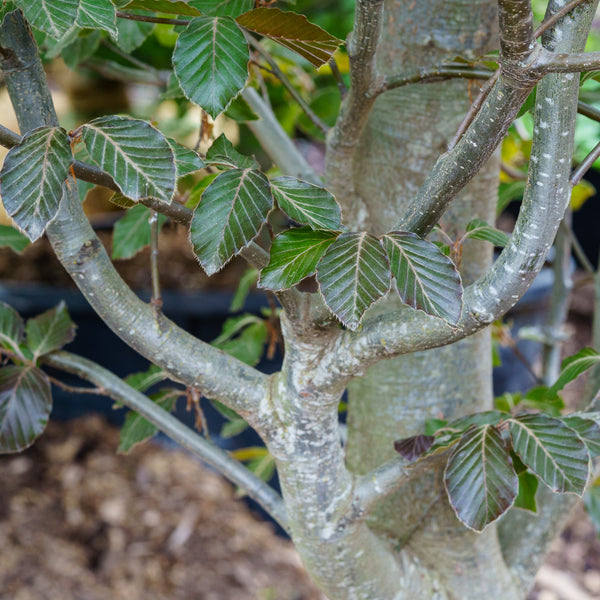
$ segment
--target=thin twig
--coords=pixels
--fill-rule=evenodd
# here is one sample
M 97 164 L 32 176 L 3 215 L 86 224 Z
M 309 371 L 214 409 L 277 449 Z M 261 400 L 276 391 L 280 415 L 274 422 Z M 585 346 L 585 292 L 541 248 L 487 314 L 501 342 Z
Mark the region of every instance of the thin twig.
M 159 232 L 159 221 L 157 212 L 152 210 L 149 220 L 150 226 L 150 232 L 151 250 L 150 254 L 152 289 L 152 295 L 151 304 L 156 312 L 160 314 L 162 307 L 162 302 L 158 264 L 159 248 L 158 250 Z
M 117 11 L 116 14 L 118 18 L 126 19 L 131 20 L 159 24 L 165 24 L 179 26 L 186 26 L 190 23 L 190 19 L 181 19 L 165 18 L 161 17 L 140 15 L 122 12 L 123 11 Z
M 333 76 L 339 89 L 340 93 L 342 99 L 347 95 L 348 89 L 344 81 L 336 61 L 333 57 L 329 61 L 329 65 Z
M 572 0 L 547 19 L 535 30 L 533 35 L 536 38 L 540 37 L 543 33 L 553 26 L 561 19 L 579 5 L 588 0 Z
M 600 122 L 600 110 L 591 105 L 585 103 L 581 101 L 578 102 L 577 111 L 578 113 L 591 119 L 597 122 Z
M 80 394 L 107 395 L 106 390 L 101 387 L 89 387 L 71 386 L 65 383 L 54 377 L 49 376 L 46 372 L 46 375 L 53 385 L 67 392 L 71 393 Z
M 409 75 L 403 76 L 386 78 L 380 88 L 374 92 L 377 95 L 386 91 L 408 85 L 418 83 L 424 83 L 437 81 L 452 78 L 461 78 L 486 80 L 496 72 L 488 69 L 480 69 L 450 64 L 444 64 L 427 69 L 423 68 Z
M 501 171 L 513 179 L 518 180 L 527 180 L 527 174 L 522 172 L 503 161 L 502 161 L 500 165 Z
M 313 123 L 325 136 L 330 129 L 314 112 L 279 67 L 273 58 L 251 34 L 245 32 L 245 37 L 250 44 L 261 56 L 267 63 L 274 75 L 275 75 Z
M 571 225 L 564 222 L 566 227 L 568 227 L 571 238 L 572 245 L 573 251 L 576 257 L 579 261 L 582 267 L 587 274 L 593 275 L 595 271 L 594 267 L 589 259 L 575 234 Z
M 238 462 L 231 458 L 227 453 L 197 434 L 148 398 L 127 384 L 111 372 L 89 360 L 71 353 L 61 351 L 44 356 L 44 362 L 53 367 L 76 375 L 104 389 L 107 395 L 137 412 L 173 440 L 211 466 L 235 484 L 242 488 L 270 514 L 287 532 L 288 522 L 284 504 L 280 496 L 271 488 Z
M 495 71 L 495 72 L 482 86 L 478 95 L 460 125 L 456 133 L 448 145 L 448 152 L 454 149 L 457 144 L 473 121 L 483 104 L 493 86 L 499 78 L 501 73 L 501 67 Z
M 595 162 L 600 156 L 600 141 L 576 168 L 573 172 L 570 178 L 570 184 L 573 186 L 577 185 L 581 180 L 587 171 L 592 167 Z

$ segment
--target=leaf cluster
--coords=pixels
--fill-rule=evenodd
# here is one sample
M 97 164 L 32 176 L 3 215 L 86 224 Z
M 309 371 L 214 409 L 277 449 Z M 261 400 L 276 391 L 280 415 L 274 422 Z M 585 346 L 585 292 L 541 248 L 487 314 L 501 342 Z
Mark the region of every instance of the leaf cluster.
M 397 441 L 394 448 L 407 460 L 424 460 L 431 455 L 445 452 L 448 456 L 444 473 L 444 485 L 451 505 L 459 520 L 469 528 L 481 531 L 513 507 L 537 511 L 535 498 L 539 479 L 554 492 L 583 495 L 591 473 L 591 459 L 600 455 L 600 412 L 574 413 L 564 416 L 521 411 L 531 406 L 525 400 L 516 415 L 500 409 L 473 414 L 448 422 L 437 420 L 429 423 L 424 434 Z M 554 385 L 538 392 L 538 407 L 543 406 L 542 395 L 551 406 L 558 391 L 585 371 L 600 362 L 600 353 L 587 347 L 563 362 L 560 375 Z

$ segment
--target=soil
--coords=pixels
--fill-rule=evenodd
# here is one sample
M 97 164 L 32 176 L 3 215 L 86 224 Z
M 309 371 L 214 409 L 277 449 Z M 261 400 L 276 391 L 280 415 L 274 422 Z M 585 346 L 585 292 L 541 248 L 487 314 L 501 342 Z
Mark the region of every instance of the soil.
M 275 534 L 271 525 L 261 521 L 236 497 L 234 488 L 188 455 L 153 444 L 138 445 L 129 455 L 117 455 L 118 431 L 96 415 L 64 423 L 50 423 L 44 435 L 27 452 L 0 458 L 0 596 L 2 600 L 319 600 L 321 596 L 305 572 L 291 543 Z

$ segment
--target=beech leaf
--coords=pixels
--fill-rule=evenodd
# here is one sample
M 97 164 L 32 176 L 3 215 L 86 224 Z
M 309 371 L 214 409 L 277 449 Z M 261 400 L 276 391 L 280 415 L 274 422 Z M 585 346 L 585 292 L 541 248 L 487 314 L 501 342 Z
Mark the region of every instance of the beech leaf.
M 314 229 L 324 229 L 339 230 L 341 226 L 341 208 L 331 193 L 323 188 L 290 176 L 284 176 L 271 179 L 272 192 L 279 206 L 290 218 L 299 223 L 308 225 Z
M 342 233 L 329 247 L 317 267 L 317 279 L 325 302 L 342 323 L 352 330 L 356 330 L 366 310 L 374 303 L 386 294 L 390 288 L 391 278 L 387 257 L 378 239 L 365 232 L 355 233 Z
M 258 233 L 273 205 L 273 201 L 268 180 L 260 171 L 252 169 L 232 169 L 218 175 L 202 194 L 200 203 L 195 209 L 190 228 L 190 236 L 194 251 L 206 273 L 212 275 L 223 267 L 233 256 L 241 251 Z
M 13 0 L 14 4 L 20 8 L 29 22 L 38 29 L 46 33 L 54 39 L 60 39 L 72 26 L 76 21 L 80 0 Z
M 103 170 L 111 176 L 123 194 L 129 198 L 136 200 L 151 197 L 170 203 L 174 194 L 176 181 L 176 170 L 174 153 L 171 146 L 162 133 L 145 121 L 118 116 L 107 116 L 95 119 L 82 127 L 81 135 L 92 160 Z
M 581 496 L 588 480 L 590 456 L 586 447 L 575 431 L 558 419 L 541 414 L 527 414 L 507 420 L 514 450 L 526 466 L 549 486 L 554 492 L 571 492 Z
M 0 368 L 0 453 L 19 452 L 30 446 L 43 431 L 47 423 L 52 407 L 51 388 L 47 376 L 39 369 L 29 366 L 5 366 Z
M 309 22 L 305 16 L 289 11 L 282 11 L 276 8 L 268 8 L 262 7 L 245 13 L 236 19 L 238 24 L 261 35 L 268 37 L 289 49 L 301 55 L 317 68 L 329 62 L 341 41 L 316 25 Z
M 271 247 L 269 264 L 260 273 L 259 287 L 275 290 L 287 289 L 296 284 L 306 277 L 313 274 L 319 261 L 327 249 L 336 239 L 340 232 L 314 230 L 309 227 L 302 227 L 288 230 L 278 235 L 274 240 Z
M 65 303 L 61 301 L 55 308 L 50 309 L 39 315 L 28 320 L 25 327 L 26 341 L 28 347 L 33 354 L 34 361 L 40 357 L 48 353 L 63 347 L 74 339 L 76 326 L 71 320 L 66 308 Z
M 199 106 L 215 119 L 230 103 L 244 87 L 248 78 L 248 62 L 250 58 L 248 45 L 242 31 L 230 17 L 197 17 L 190 22 L 185 31 L 180 34 L 173 53 L 173 63 L 175 74 L 186 97 Z
M 398 292 L 403 302 L 432 316 L 438 317 L 453 325 L 458 322 L 462 308 L 462 286 L 460 276 L 453 262 L 439 250 L 436 245 L 409 232 L 396 231 L 383 235 L 381 239 L 390 261 L 390 269 L 396 281 Z
M 200 11 L 203 15 L 210 16 L 225 16 L 236 17 L 246 12 L 252 8 L 254 4 L 254 0 L 190 0 L 189 5 Z
M 73 161 L 69 139 L 66 132 L 61 128 L 42 127 L 27 133 L 16 146 L 9 151 L 0 174 L 0 191 L 4 208 L 30 240 L 34 241 L 42 235 L 48 222 L 56 216 L 63 194 L 63 185 L 68 178 L 69 168 Z
M 463 436 L 450 455 L 444 474 L 444 480 L 450 503 L 460 521 L 473 530 L 480 531 L 503 514 L 513 505 L 518 493 L 518 477 L 513 468 L 508 450 L 504 446 L 500 432 L 492 425 L 485 425 L 481 427 L 473 426 Z

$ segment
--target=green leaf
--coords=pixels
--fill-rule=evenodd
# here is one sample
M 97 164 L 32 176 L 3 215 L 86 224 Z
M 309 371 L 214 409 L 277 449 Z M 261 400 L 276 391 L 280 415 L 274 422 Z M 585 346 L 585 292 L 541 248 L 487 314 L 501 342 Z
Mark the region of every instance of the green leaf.
M 19 347 L 24 335 L 24 324 L 20 315 L 10 306 L 4 302 L 0 302 L 0 345 L 4 348 L 22 355 Z
M 110 195 L 109 201 L 119 207 L 125 209 L 129 209 L 137 205 L 137 203 L 129 198 L 118 192 L 114 192 L 111 197 Z
M 177 173 L 177 177 L 181 177 L 201 169 L 205 167 L 205 164 L 195 151 L 180 144 L 173 139 L 167 137 L 166 139 L 168 143 L 173 151 Z
M 468 223 L 466 230 L 465 238 L 469 238 L 486 241 L 490 242 L 496 246 L 503 247 L 507 245 L 510 239 L 507 234 L 489 225 L 485 221 L 478 219 L 474 219 Z
M 65 303 L 61 301 L 57 306 L 35 317 L 28 320 L 25 327 L 26 341 L 28 347 L 33 354 L 35 362 L 41 355 L 42 356 L 62 347 L 74 340 L 76 326 L 71 320 L 66 308 Z
M 104 36 L 100 31 L 96 30 L 85 34 L 80 33 L 76 39 L 71 43 L 65 46 L 61 51 L 61 57 L 65 63 L 69 68 L 74 69 L 82 62 L 92 56 L 98 48 Z
M 228 17 L 198 17 L 192 20 L 184 32 L 180 34 L 173 53 L 174 71 L 187 98 L 198 105 L 215 119 L 223 111 L 245 86 L 248 76 L 248 62 L 250 58 L 248 45 L 240 28 Z
M 138 9 L 164 13 L 168 14 L 188 16 L 198 16 L 201 14 L 199 10 L 193 7 L 192 3 L 188 3 L 181 0 L 132 0 L 121 8 L 124 10 L 129 10 Z
M 223 425 L 220 432 L 220 436 L 225 439 L 228 439 L 234 437 L 239 434 L 248 429 L 249 425 L 245 420 L 241 419 L 237 419 L 235 420 L 229 421 Z
M 321 28 L 311 23 L 302 15 L 292 12 L 285 12 L 275 8 L 258 8 L 239 16 L 236 20 L 238 24 L 261 35 L 268 37 L 289 49 L 299 54 L 316 67 L 326 64 L 333 56 L 341 41 L 336 38 Z
M 76 21 L 80 0 L 13 0 L 15 5 L 21 8 L 26 18 L 32 25 L 56 39 L 61 38 L 71 27 Z
M 212 275 L 223 267 L 233 256 L 241 251 L 258 233 L 273 205 L 273 201 L 268 180 L 260 171 L 248 169 L 234 169 L 220 174 L 205 190 L 200 203 L 194 212 L 191 224 L 190 235 L 194 251 L 206 273 Z
M 429 418 L 425 420 L 424 435 L 434 435 L 437 431 L 441 429 L 447 425 L 447 421 L 443 419 L 433 418 Z
M 246 12 L 252 8 L 254 4 L 254 0 L 190 0 L 189 5 L 199 10 L 203 15 L 210 16 L 225 16 L 236 17 Z
M 526 465 L 555 492 L 571 492 L 581 496 L 588 480 L 590 459 L 588 451 L 576 432 L 559 420 L 542 414 L 528 414 L 507 420 L 514 450 Z
M 317 277 L 321 293 L 332 312 L 351 330 L 356 330 L 366 310 L 389 291 L 391 278 L 387 257 L 378 239 L 364 231 L 360 233 L 342 233 L 329 247 L 317 267 Z
M 498 193 L 498 199 L 496 209 L 496 215 L 501 214 L 511 201 L 519 199 L 523 196 L 525 189 L 526 182 L 521 180 L 505 183 L 500 183 Z
M 539 482 L 538 478 L 530 472 L 524 471 L 518 475 L 519 483 L 518 493 L 513 506 L 536 513 L 537 513 L 536 493 L 538 488 Z
M 217 339 L 212 342 L 212 345 L 226 352 L 241 361 L 251 366 L 256 365 L 260 360 L 264 351 L 264 346 L 267 340 L 268 333 L 264 321 L 252 315 L 244 315 L 239 321 L 235 318 L 231 320 L 233 331 L 224 332 Z
M 155 23 L 144 22 L 127 19 L 117 19 L 118 37 L 118 46 L 127 53 L 131 53 L 144 43 L 155 27 Z
M 497 410 L 490 410 L 475 413 L 464 416 L 449 422 L 443 429 L 444 430 L 463 432 L 473 425 L 479 426 L 490 425 L 497 425 L 507 418 L 506 414 Z
M 339 232 L 314 230 L 309 227 L 303 227 L 288 230 L 278 235 L 273 241 L 270 252 L 270 260 L 267 266 L 262 270 L 259 283 L 259 287 L 275 290 L 287 289 L 299 282 L 304 278 L 314 273 L 317 265 L 327 249 L 339 236 Z
M 30 446 L 43 431 L 47 423 L 52 406 L 51 388 L 47 376 L 40 370 L 34 367 L 7 366 L 0 368 L 0 453 L 18 452 Z
M 146 371 L 130 374 L 124 379 L 125 383 L 136 390 L 143 393 L 147 391 L 150 387 L 167 379 L 166 373 L 159 367 L 152 364 Z
M 258 271 L 253 268 L 249 268 L 241 277 L 229 307 L 229 312 L 235 312 L 240 311 L 243 307 L 251 287 L 256 284 L 258 277 Z
M 0 225 L 0 247 L 10 247 L 14 252 L 21 253 L 30 243 L 28 238 L 13 227 L 9 225 Z
M 576 431 L 579 436 L 586 446 L 592 458 L 600 455 L 600 425 L 593 420 L 586 418 L 585 413 L 579 414 L 571 414 L 561 419 L 567 426 Z
M 290 218 L 299 223 L 308 225 L 314 229 L 324 229 L 339 230 L 341 226 L 341 208 L 331 193 L 325 189 L 290 176 L 284 176 L 271 179 L 272 191 L 280 209 L 284 211 Z
M 43 127 L 27 133 L 18 144 L 9 151 L 4 161 L 4 165 L 0 174 L 0 189 L 4 208 L 30 240 L 34 241 L 42 235 L 48 222 L 56 216 L 63 193 L 63 185 L 67 178 L 73 160 L 68 136 L 62 128 L 51 128 Z
M 225 111 L 225 116 L 238 122 L 242 123 L 252 121 L 259 120 L 259 117 L 241 95 L 233 100 Z
M 127 211 L 125 215 L 115 223 L 113 233 L 112 258 L 116 260 L 119 259 L 127 259 L 132 257 L 146 246 L 150 244 L 151 236 L 151 229 L 149 221 L 151 214 L 151 210 L 142 205 L 137 205 Z M 159 215 L 159 228 L 166 220 L 163 215 Z
M 573 381 L 580 375 L 588 369 L 600 363 L 600 354 L 592 348 L 584 348 L 572 356 L 565 358 L 561 365 L 561 372 L 558 379 L 550 388 L 548 393 L 552 395 L 564 388 L 564 386 Z
M 492 424 L 481 427 L 474 426 L 465 433 L 459 443 L 452 451 L 444 473 L 444 480 L 450 503 L 460 521 L 472 530 L 481 531 L 507 511 L 513 504 L 518 492 L 518 478 L 513 468 L 508 451 L 504 445 L 500 432 Z
M 430 315 L 441 318 L 451 324 L 456 324 L 460 318 L 462 307 L 462 286 L 460 276 L 453 262 L 441 252 L 434 244 L 410 232 L 390 232 L 381 237 L 389 259 L 391 272 L 396 280 L 399 295 L 403 302 Z
M 259 169 L 259 165 L 253 158 L 245 156 L 236 150 L 230 141 L 226 138 L 225 134 L 221 134 L 213 143 L 206 153 L 206 161 L 208 164 L 230 168 L 249 169 Z
M 556 394 L 551 394 L 547 386 L 535 386 L 527 391 L 522 397 L 520 401 L 520 406 L 524 409 L 529 409 L 538 410 L 554 417 L 560 417 L 565 406 L 564 401 Z
M 123 194 L 135 201 L 152 196 L 170 204 L 174 193 L 176 181 L 176 171 L 174 153 L 164 135 L 145 121 L 117 116 L 107 116 L 95 119 L 82 127 L 82 138 L 93 161 L 103 170 L 111 176 Z
M 157 433 L 158 429 L 150 422 L 135 411 L 129 411 L 120 432 L 120 442 L 118 448 L 118 453 L 128 453 L 135 445 L 143 442 L 151 438 Z M 169 389 L 165 392 L 157 394 L 157 399 L 152 398 L 158 406 L 167 412 L 172 410 L 176 400 Z M 163 397 L 168 394 L 168 397 Z
M 108 31 L 112 39 L 117 41 L 119 36 L 116 21 L 116 12 L 113 3 L 109 0 L 79 0 L 79 6 L 77 14 L 76 24 L 83 28 L 102 29 Z M 55 3 L 60 5 L 60 2 Z

